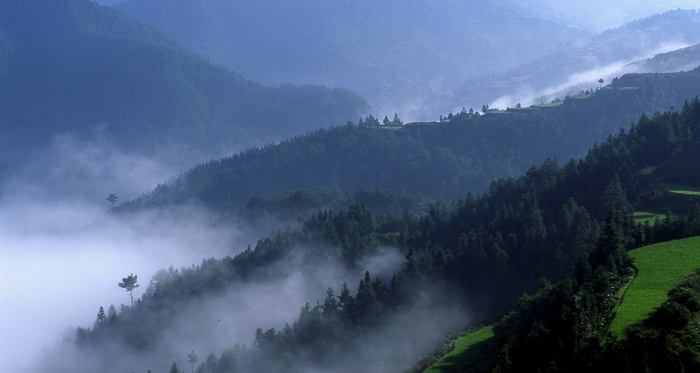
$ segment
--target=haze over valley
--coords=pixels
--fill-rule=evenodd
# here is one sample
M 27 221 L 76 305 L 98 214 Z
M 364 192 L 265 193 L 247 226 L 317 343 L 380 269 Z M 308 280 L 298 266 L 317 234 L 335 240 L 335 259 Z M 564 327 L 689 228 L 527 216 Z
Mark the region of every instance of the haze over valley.
M 671 354 L 655 343 L 628 345 L 606 334 L 620 300 L 616 294 L 634 274 L 627 252 L 647 245 L 700 235 L 698 169 L 700 118 L 700 12 L 692 1 L 573 2 L 549 0 L 428 1 L 378 2 L 367 1 L 235 2 L 219 0 L 25 0 L 0 2 L 0 264 L 0 369 L 11 372 L 421 372 L 426 370 L 523 371 L 550 366 L 598 368 L 618 363 L 647 347 L 644 364 L 700 366 L 697 354 Z M 434 365 L 457 346 L 454 341 L 488 324 L 495 336 L 478 345 L 479 352 L 446 359 L 451 368 Z M 692 332 L 684 329 L 677 345 L 694 341 Z M 634 331 L 666 319 L 661 313 Z M 138 287 L 124 285 L 131 275 L 138 277 Z M 629 338 L 653 338 L 640 331 Z

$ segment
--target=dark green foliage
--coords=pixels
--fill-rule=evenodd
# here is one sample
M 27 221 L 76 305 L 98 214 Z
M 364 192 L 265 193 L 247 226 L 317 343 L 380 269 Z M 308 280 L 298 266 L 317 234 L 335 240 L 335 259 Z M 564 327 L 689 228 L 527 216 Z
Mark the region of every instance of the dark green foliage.
M 627 331 L 628 339 L 622 343 L 622 351 L 627 358 L 622 361 L 629 364 L 629 372 L 687 372 L 700 370 L 700 352 L 697 348 L 700 344 L 700 319 L 698 315 L 700 308 L 700 274 L 696 274 L 685 279 L 675 288 L 668 293 L 669 298 L 643 323 L 629 327 Z
M 633 138 L 607 136 L 627 127 L 643 113 L 672 106 L 682 107 L 684 97 L 698 93 L 693 87 L 700 85 L 700 69 L 685 73 L 671 74 L 625 75 L 614 84 L 637 89 L 601 90 L 585 98 L 566 98 L 560 106 L 477 115 L 464 111 L 439 124 L 409 124 L 393 131 L 366 125 L 372 117 L 358 125 L 351 124 L 320 130 L 275 144 L 253 148 L 229 157 L 200 164 L 174 181 L 124 205 L 125 208 L 160 206 L 195 198 L 220 211 L 228 201 L 237 209 L 255 195 L 268 196 L 302 188 L 337 188 L 352 193 L 360 188 L 396 190 L 403 187 L 408 193 L 419 193 L 429 198 L 448 200 L 463 198 L 465 192 L 484 192 L 493 180 L 520 175 L 549 159 L 557 159 L 568 163 L 570 159 L 583 156 L 593 143 L 605 144 L 606 149 L 599 150 L 600 145 L 595 145 L 589 157 L 578 167 L 564 167 L 564 172 L 578 172 L 581 177 L 595 173 L 602 184 L 587 182 L 592 187 L 604 189 L 617 173 L 620 182 L 628 188 L 631 168 L 644 163 L 652 164 L 681 142 L 689 141 L 687 125 L 675 122 L 674 114 L 659 114 L 653 126 L 645 125 L 649 118 L 645 115 L 631 131 Z M 547 166 L 534 172 L 532 182 L 537 187 L 555 183 L 562 175 L 556 162 L 548 161 Z M 624 205 L 624 196 L 632 200 L 631 192 L 611 189 L 606 193 L 597 192 L 597 196 L 615 200 Z M 605 216 L 605 202 L 596 201 L 596 205 L 590 212 L 597 217 Z M 573 197 L 578 203 L 591 195 L 590 190 L 578 189 Z M 645 147 L 649 151 L 627 158 L 633 147 Z M 604 168 L 602 175 L 588 165 Z M 567 182 L 578 182 L 572 176 Z M 573 188 L 571 183 L 561 188 Z
M 78 329 L 78 339 L 95 347 L 113 338 L 127 341 L 134 349 L 155 347 L 181 307 L 251 281 L 273 279 L 276 273 L 264 270 L 295 253 L 310 265 L 336 259 L 351 268 L 386 246 L 399 247 L 407 259 L 390 280 L 366 273 L 356 286 L 343 285 L 336 298 L 332 288 L 302 308 L 296 321 L 282 330 L 259 328 L 252 350 L 235 354 L 236 365 L 246 372 L 253 362 L 267 361 L 260 371 L 294 371 L 310 361 L 320 369 L 333 370 L 340 357 L 353 351 L 353 342 L 388 323 L 391 317 L 410 307 L 430 284 L 441 283 L 450 295 L 467 301 L 470 322 L 490 322 L 516 308 L 495 327 L 496 335 L 486 346 L 480 366 L 490 366 L 501 371 L 580 371 L 601 369 L 606 361 L 621 365 L 614 357 L 620 356 L 621 346 L 608 343 L 607 326 L 614 312 L 615 294 L 632 270 L 627 250 L 651 243 L 700 234 L 700 207 L 690 208 L 688 216 L 668 217 L 654 226 L 634 224 L 629 210 L 616 210 L 616 203 L 626 200 L 629 206 L 646 205 L 651 199 L 646 191 L 664 178 L 651 169 L 662 170 L 671 160 L 684 157 L 698 139 L 700 101 L 692 100 L 679 112 L 669 112 L 642 119 L 627 133 L 621 133 L 592 148 L 585 159 L 569 162 L 562 168 L 552 159 L 529 169 L 522 177 L 494 180 L 486 194 L 468 196 L 449 205 L 435 204 L 424 215 L 378 216 L 365 204 L 357 203 L 337 212 L 324 210 L 312 214 L 301 226 L 260 240 L 254 250 L 249 248 L 232 258 L 204 260 L 200 266 L 159 272 L 135 307 L 123 309 L 114 322 L 94 330 Z M 688 326 L 689 314 L 673 305 L 667 311 L 670 328 Z M 677 291 L 677 298 L 695 308 L 688 292 Z M 673 151 L 649 157 L 660 146 L 670 146 Z M 659 132 L 652 145 L 644 134 Z M 358 129 L 347 127 L 348 134 Z
M 596 359 L 602 354 L 606 328 L 612 318 L 615 303 L 614 296 L 631 270 L 631 262 L 625 251 L 616 251 L 620 246 L 611 242 L 608 232 L 621 232 L 627 235 L 631 233 L 621 221 L 621 214 L 613 210 L 609 214 L 595 249 L 580 258 L 573 271 L 562 281 L 553 285 L 547 281 L 540 281 L 539 290 L 534 296 L 524 295 L 518 302 L 517 310 L 504 318 L 494 329 L 496 336 L 489 341 L 488 352 L 483 358 L 491 364 L 495 371 L 504 372 L 537 371 L 591 371 Z
M 339 188 L 331 189 L 317 187 L 312 189 L 302 188 L 297 190 L 284 192 L 272 197 L 254 195 L 240 211 L 238 215 L 241 220 L 250 224 L 259 225 L 271 221 L 292 222 L 301 219 L 305 219 L 313 213 L 322 210 L 330 210 L 337 211 L 346 209 L 353 204 L 363 203 L 377 215 L 389 215 L 400 216 L 405 213 L 414 214 L 421 214 L 428 210 L 429 200 L 418 194 L 411 194 L 402 189 L 395 191 L 384 189 L 360 189 L 350 195 L 342 192 Z

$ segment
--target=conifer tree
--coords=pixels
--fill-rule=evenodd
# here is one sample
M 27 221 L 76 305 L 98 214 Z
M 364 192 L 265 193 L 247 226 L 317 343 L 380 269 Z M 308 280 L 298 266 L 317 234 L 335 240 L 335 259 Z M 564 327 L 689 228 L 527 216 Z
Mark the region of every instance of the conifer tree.
M 107 318 L 107 316 L 103 307 L 104 306 L 100 306 L 95 323 L 95 327 L 96 329 L 106 324 Z
M 198 358 L 193 349 L 191 353 L 187 355 L 188 357 L 188 363 L 189 361 L 192 365 L 192 372 L 194 372 L 194 363 L 198 361 Z

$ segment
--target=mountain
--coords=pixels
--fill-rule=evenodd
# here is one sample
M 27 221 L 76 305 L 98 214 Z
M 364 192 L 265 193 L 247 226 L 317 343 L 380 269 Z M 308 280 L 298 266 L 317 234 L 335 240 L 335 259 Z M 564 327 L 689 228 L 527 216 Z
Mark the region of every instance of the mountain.
M 405 116 L 422 114 L 422 118 L 437 115 L 435 111 L 421 106 L 422 100 L 444 90 L 451 90 L 468 77 L 496 74 L 514 66 L 533 60 L 562 43 L 568 43 L 588 35 L 580 30 L 564 26 L 525 14 L 510 4 L 493 1 L 464 1 L 456 2 L 444 0 L 391 2 L 355 1 L 348 0 L 329 2 L 314 0 L 289 4 L 277 2 L 233 2 L 222 0 L 189 0 L 174 2 L 151 0 L 125 0 L 116 5 L 116 9 L 151 25 L 198 52 L 211 57 L 216 61 L 247 76 L 271 84 L 293 83 L 304 84 L 312 83 L 347 88 L 366 97 L 376 111 L 398 112 Z
M 547 101 L 554 97 L 577 93 L 598 86 L 597 81 L 602 78 L 608 81 L 615 77 L 628 73 L 663 72 L 650 66 L 646 67 L 642 64 L 627 66 L 639 60 L 650 58 L 657 54 L 664 53 L 700 43 L 700 13 L 695 10 L 682 10 L 678 9 L 631 22 L 614 29 L 607 30 L 583 42 L 562 44 L 536 60 L 524 63 L 500 75 L 484 75 L 467 80 L 454 94 L 450 99 L 454 107 L 489 104 L 495 107 L 513 107 L 519 102 L 525 105 Z M 700 61 L 689 67 L 689 61 L 682 60 L 675 63 L 669 63 L 665 72 L 687 70 L 697 67 Z
M 123 208 L 165 206 L 194 198 L 219 211 L 225 206 L 241 207 L 254 195 L 270 196 L 289 190 L 320 187 L 338 188 L 351 193 L 361 188 L 405 189 L 435 199 L 449 200 L 462 198 L 466 192 L 484 192 L 492 180 L 503 177 L 515 177 L 525 172 L 534 164 L 539 164 L 548 158 L 555 158 L 562 162 L 582 156 L 590 146 L 625 128 L 645 113 L 652 114 L 672 107 L 681 107 L 684 101 L 699 93 L 700 69 L 688 72 L 669 74 L 630 74 L 617 79 L 608 86 L 588 94 L 568 98 L 552 104 L 500 111 L 490 111 L 484 115 L 466 111 L 449 115 L 439 123 L 411 123 L 401 126 L 381 126 L 375 118 L 369 117 L 361 123 L 321 130 L 264 147 L 250 149 L 232 156 L 198 165 L 172 182 L 163 184 L 137 200 L 124 204 Z
M 49 3 L 31 0 L 20 2 L 3 2 L 0 8 L 0 65 L 1 93 L 0 120 L 3 124 L 2 148 L 4 153 L 21 155 L 46 144 L 57 133 L 76 132 L 84 135 L 97 125 L 106 125 L 106 131 L 120 146 L 145 152 L 161 154 L 188 147 L 211 154 L 287 137 L 322 127 L 341 124 L 360 115 L 368 107 L 363 99 L 345 90 L 311 86 L 286 85 L 276 88 L 263 86 L 191 52 L 144 23 L 134 20 L 115 10 L 87 0 L 57 0 Z
M 650 58 L 634 62 L 625 68 L 635 71 L 657 72 L 662 73 L 678 71 L 688 71 L 700 66 L 700 44 L 696 44 L 691 46 L 666 53 L 662 53 Z
M 469 195 L 450 206 L 434 205 L 426 215 L 378 216 L 361 203 L 339 212 L 321 211 L 306 219 L 301 226 L 259 241 L 256 246 L 233 257 L 204 260 L 200 266 L 159 272 L 135 306 L 100 313 L 93 328 L 78 328 L 75 358 L 60 361 L 62 367 L 75 366 L 76 361 L 100 362 L 96 369 L 118 369 L 124 361 L 119 356 L 129 356 L 130 363 L 156 356 L 166 356 L 158 362 L 139 364 L 138 369 L 164 369 L 174 360 L 179 336 L 185 336 L 188 345 L 203 345 L 219 327 L 235 321 L 240 303 L 226 295 L 279 277 L 298 265 L 310 271 L 337 257 L 345 268 L 362 267 L 363 259 L 396 246 L 404 257 L 397 270 L 372 275 L 368 270 L 356 286 L 332 286 L 315 303 L 302 306 L 297 320 L 279 328 L 257 329 L 252 347 L 231 346 L 218 355 L 212 352 L 198 369 L 216 372 L 257 371 L 380 371 L 388 366 L 400 370 L 429 348 L 436 336 L 463 326 L 498 320 L 476 366 L 516 371 L 531 371 L 548 367 L 597 369 L 610 357 L 617 367 L 628 355 L 611 344 L 605 331 L 617 294 L 633 271 L 627 251 L 637 247 L 700 234 L 697 204 L 687 216 L 669 217 L 652 225 L 633 222 L 632 208 L 644 209 L 660 197 L 652 191 L 662 183 L 685 183 L 690 187 L 698 187 L 695 162 L 700 128 L 700 101 L 696 98 L 684 104 L 681 111 L 641 117 L 627 132 L 621 133 L 590 149 L 586 157 L 561 167 L 551 159 L 520 177 L 495 180 L 488 192 L 478 196 Z M 681 293 L 673 299 L 692 310 L 696 302 Z M 200 321 L 192 311 L 208 310 Z M 216 313 L 209 313 L 209 302 L 217 304 Z M 670 307 L 666 312 L 672 317 L 679 308 Z M 113 355 L 116 345 L 123 354 Z M 538 292 L 530 297 L 523 292 Z

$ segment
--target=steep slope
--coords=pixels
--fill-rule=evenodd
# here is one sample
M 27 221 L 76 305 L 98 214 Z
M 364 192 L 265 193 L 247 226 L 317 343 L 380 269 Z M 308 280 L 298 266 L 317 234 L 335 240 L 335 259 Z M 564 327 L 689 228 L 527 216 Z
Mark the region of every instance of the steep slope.
M 118 4 L 116 8 L 159 29 L 193 49 L 247 76 L 272 84 L 287 82 L 321 84 L 350 89 L 367 97 L 376 110 L 397 111 L 404 116 L 414 115 L 409 110 L 421 105 L 422 100 L 443 90 L 451 90 L 468 77 L 494 74 L 535 58 L 561 43 L 567 43 L 584 35 L 581 31 L 529 16 L 498 2 L 490 1 L 449 1 L 445 0 L 385 2 L 343 0 L 331 2 L 315 0 L 291 4 L 272 2 L 234 2 L 219 0 L 165 2 L 154 0 L 127 0 Z M 438 114 L 422 108 L 414 114 L 422 114 L 422 120 Z
M 642 71 L 664 73 L 678 71 L 686 71 L 691 70 L 700 65 L 700 44 L 696 44 L 688 47 L 666 53 L 659 54 L 651 58 L 638 61 L 631 64 L 626 68 L 642 72 Z
M 661 180 L 686 177 L 696 174 L 692 169 L 675 168 L 681 173 L 675 177 L 663 171 L 666 167 L 690 155 L 699 144 L 695 136 L 700 124 L 700 103 L 697 99 L 684 107 L 682 113 L 669 113 L 640 121 L 627 135 L 612 138 L 600 147 L 593 149 L 579 165 L 596 173 L 619 173 L 619 179 L 609 185 L 604 193 L 610 196 L 614 195 L 602 233 L 598 239 L 597 249 L 580 257 L 573 269 L 563 280 L 554 285 L 542 280 L 536 294 L 522 296 L 515 310 L 493 326 L 493 336 L 478 346 L 480 354 L 465 351 L 440 363 L 438 371 L 449 372 L 458 366 L 466 367 L 468 371 L 534 371 L 550 369 L 561 371 L 591 371 L 613 369 L 625 372 L 648 371 L 683 371 L 700 363 L 694 345 L 697 341 L 697 325 L 694 313 L 698 308 L 697 274 L 685 280 L 675 289 L 669 289 L 683 277 L 693 273 L 700 263 L 695 252 L 700 232 L 700 205 L 696 204 L 683 216 L 669 216 L 653 225 L 633 223 L 631 214 L 614 211 L 612 207 L 623 208 L 627 197 L 633 205 L 643 208 L 649 201 L 648 190 Z M 632 260 L 625 251 L 638 248 L 631 257 L 639 257 L 638 278 L 641 291 L 630 288 L 624 295 L 623 307 L 618 308 L 623 289 L 632 273 Z M 624 331 L 629 339 L 617 340 L 623 324 L 642 319 L 646 320 Z M 576 199 L 595 193 L 589 189 L 587 194 L 572 193 Z M 616 312 L 626 320 L 617 321 Z M 635 310 L 628 310 L 625 304 L 634 306 Z M 667 290 L 670 300 L 664 301 Z M 646 246 L 658 242 L 663 244 Z
M 396 271 L 373 276 L 367 271 L 354 292 L 345 284 L 337 297 L 331 287 L 322 301 L 302 306 L 298 320 L 279 329 L 258 329 L 252 349 L 232 348 L 208 358 L 201 368 L 223 373 L 241 370 L 278 371 L 344 371 L 348 362 L 364 371 L 379 371 L 382 366 L 403 366 L 436 337 L 414 326 L 437 320 L 431 327 L 444 332 L 465 324 L 493 321 L 517 306 L 516 310 L 494 327 L 494 337 L 487 339 L 479 365 L 517 371 L 535 371 L 546 366 L 596 368 L 609 351 L 602 348 L 616 293 L 633 270 L 626 250 L 658 242 L 700 234 L 699 214 L 670 219 L 653 226 L 634 224 L 629 207 L 647 203 L 646 189 L 661 177 L 656 171 L 697 149 L 700 129 L 700 102 L 696 99 L 683 106 L 682 112 L 669 112 L 641 120 L 626 133 L 613 136 L 599 146 L 594 146 L 582 161 L 571 161 L 561 168 L 551 160 L 516 179 L 498 179 L 485 195 L 469 196 L 449 207 L 435 206 L 425 216 L 377 217 L 362 203 L 340 212 L 322 211 L 305 220 L 300 228 L 281 232 L 232 258 L 208 259 L 196 267 L 160 272 L 134 307 L 126 307 L 110 319 L 99 316 L 93 329 L 78 329 L 79 350 L 106 365 L 120 362 L 100 357 L 114 348 L 113 341 L 130 341 L 125 350 L 137 360 L 157 353 L 176 359 L 170 346 L 175 336 L 185 334 L 190 346 L 210 340 L 212 329 L 236 320 L 236 300 L 225 296 L 229 292 L 280 277 L 296 265 L 293 257 L 315 269 L 335 257 L 351 267 L 362 268 L 364 258 L 397 246 L 406 259 Z M 210 301 L 223 302 L 225 313 L 214 313 L 223 324 L 206 319 L 200 325 L 188 310 L 205 308 Z M 401 330 L 401 343 L 388 337 Z M 539 288 L 537 295 L 517 298 Z M 541 277 L 564 281 L 553 284 Z M 141 364 L 139 370 L 155 367 Z
M 691 65 L 688 60 L 668 61 L 665 71 L 652 65 L 636 64 L 632 66 L 627 65 L 638 60 L 652 57 L 657 54 L 700 43 L 700 14 L 695 10 L 682 10 L 678 9 L 632 22 L 617 28 L 605 31 L 585 42 L 560 45 L 554 50 L 537 60 L 522 64 L 499 76 L 482 76 L 467 81 L 460 89 L 456 90 L 451 102 L 455 106 L 487 104 L 500 107 L 514 106 L 519 102 L 526 105 L 543 100 L 549 101 L 553 96 L 562 96 L 597 87 L 597 81 L 602 78 L 607 81 L 626 73 L 669 72 L 687 70 L 697 67 L 700 62 L 696 61 Z
M 70 131 L 84 133 L 99 124 L 107 124 L 106 131 L 122 146 L 148 151 L 154 148 L 195 146 L 209 150 L 219 147 L 228 149 L 262 143 L 330 125 L 337 125 L 357 116 L 367 105 L 362 99 L 348 91 L 314 86 L 287 86 L 270 88 L 244 78 L 188 51 L 145 24 L 129 18 L 115 10 L 87 0 L 60 0 L 49 3 L 31 0 L 19 2 L 3 2 L 0 8 L 0 78 L 2 82 L 0 116 L 3 125 L 2 152 L 23 154 L 46 143 L 56 133 Z
M 623 300 L 617 309 L 615 317 L 610 325 L 610 330 L 620 338 L 624 338 L 625 329 L 648 318 L 666 300 L 668 292 L 677 285 L 680 280 L 697 272 L 700 267 L 700 256 L 696 248 L 700 245 L 700 236 L 686 239 L 665 242 L 636 249 L 630 252 L 630 256 L 635 260 L 635 267 L 637 272 L 629 287 L 625 292 Z
M 565 162 L 574 157 L 581 157 L 591 145 L 626 127 L 642 114 L 681 106 L 683 101 L 699 94 L 700 69 L 689 72 L 673 74 L 627 75 L 588 96 L 568 98 L 556 104 L 477 115 L 466 111 L 450 116 L 440 123 L 419 123 L 396 127 L 347 125 L 296 137 L 278 144 L 248 150 L 227 158 L 199 165 L 174 181 L 133 202 L 130 206 L 157 206 L 183 202 L 194 197 L 219 210 L 226 202 L 238 208 L 255 194 L 270 195 L 297 188 L 338 187 L 349 192 L 368 187 L 392 189 L 405 188 L 409 192 L 418 192 L 431 198 L 447 200 L 461 198 L 465 192 L 483 192 L 493 179 L 519 175 L 550 157 Z

